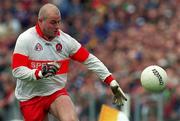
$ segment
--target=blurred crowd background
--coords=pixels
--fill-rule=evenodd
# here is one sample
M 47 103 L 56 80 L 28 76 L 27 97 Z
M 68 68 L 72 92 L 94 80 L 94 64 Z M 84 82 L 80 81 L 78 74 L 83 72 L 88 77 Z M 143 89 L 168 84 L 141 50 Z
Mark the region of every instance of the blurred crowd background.
M 56 4 L 60 9 L 62 16 L 62 21 L 61 26 L 62 30 L 68 33 L 76 39 L 92 53 L 98 57 L 108 68 L 119 82 L 123 90 L 131 97 L 130 116 L 130 121 L 135 121 L 135 115 L 134 117 L 136 103 L 134 97 L 141 96 L 142 105 L 149 105 L 153 107 L 153 102 L 146 104 L 146 101 L 143 102 L 143 96 L 151 95 L 141 87 L 140 80 L 140 74 L 145 67 L 151 65 L 158 65 L 166 69 L 169 79 L 166 90 L 161 94 L 163 97 L 163 121 L 180 121 L 180 0 L 0 0 L 0 121 L 9 121 L 16 118 L 16 119 L 21 118 L 17 101 L 14 96 L 14 89 L 17 81 L 12 77 L 11 70 L 11 57 L 17 37 L 22 32 L 36 24 L 39 7 L 48 2 Z M 82 121 L 97 121 L 100 108 L 103 103 L 111 105 L 112 94 L 109 88 L 101 82 L 97 76 L 92 72 L 88 71 L 86 67 L 76 62 L 72 62 L 70 67 L 67 88 L 71 95 L 76 105 L 79 116 Z M 155 115 L 156 110 L 150 109 L 148 116 L 148 121 L 158 121 L 156 114 Z M 90 113 L 93 103 L 96 112 Z M 88 115 L 94 116 L 95 118 L 91 120 Z

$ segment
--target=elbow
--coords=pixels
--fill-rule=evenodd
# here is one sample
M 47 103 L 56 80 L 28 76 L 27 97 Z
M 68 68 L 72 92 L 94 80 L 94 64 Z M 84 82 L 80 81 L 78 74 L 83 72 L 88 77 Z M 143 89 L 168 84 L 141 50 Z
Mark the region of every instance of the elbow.
M 18 78 L 17 72 L 16 69 L 13 69 L 12 72 L 12 74 L 14 78 Z

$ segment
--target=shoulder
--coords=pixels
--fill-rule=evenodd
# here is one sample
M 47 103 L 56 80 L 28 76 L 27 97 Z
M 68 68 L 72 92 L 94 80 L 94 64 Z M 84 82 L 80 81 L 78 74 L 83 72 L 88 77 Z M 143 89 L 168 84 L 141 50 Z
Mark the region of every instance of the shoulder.
M 36 34 L 35 31 L 35 27 L 32 27 L 28 29 L 19 35 L 18 40 L 25 40 L 23 41 L 28 40 L 29 40 L 33 38 L 34 38 L 35 34 Z
M 66 39 L 75 39 L 69 35 L 70 34 L 63 32 L 65 31 L 60 30 L 60 37 Z
M 22 46 L 27 47 L 31 46 L 33 41 L 32 40 L 36 39 L 34 38 L 36 35 L 35 36 L 36 32 L 35 34 L 35 29 L 36 28 L 32 27 L 30 28 L 19 35 L 17 39 L 16 44 L 17 47 L 21 47 Z
M 62 31 L 60 31 L 60 38 L 61 42 L 69 52 L 71 54 L 77 52 L 77 50 L 80 50 L 78 49 L 82 46 L 81 45 L 76 39 L 72 37 L 68 34 Z
M 78 43 L 78 41 L 67 33 L 64 32 L 60 30 L 60 38 L 62 42 L 63 40 L 63 42 L 68 44 L 72 44 L 75 43 L 73 42 Z

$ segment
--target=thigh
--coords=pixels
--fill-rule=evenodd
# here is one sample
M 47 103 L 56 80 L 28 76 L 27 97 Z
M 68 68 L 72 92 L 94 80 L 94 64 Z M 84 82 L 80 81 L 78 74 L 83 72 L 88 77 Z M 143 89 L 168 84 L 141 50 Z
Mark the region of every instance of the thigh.
M 23 115 L 24 119 L 24 121 L 44 121 L 46 119 L 46 115 L 47 115 L 43 108 L 37 104 L 32 104 L 34 105 L 29 105 L 23 106 L 21 107 L 21 111 Z
M 68 95 L 62 95 L 58 97 L 57 97 L 51 105 L 50 108 L 50 113 L 60 120 L 61 121 L 78 121 L 77 114 L 76 114 L 74 105 L 71 99 Z

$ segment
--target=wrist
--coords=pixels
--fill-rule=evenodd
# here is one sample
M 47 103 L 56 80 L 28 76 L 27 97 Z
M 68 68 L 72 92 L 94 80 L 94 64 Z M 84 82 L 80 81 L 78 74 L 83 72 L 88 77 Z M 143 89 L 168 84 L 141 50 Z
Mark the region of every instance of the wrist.
M 43 77 L 42 71 L 39 71 L 38 75 L 40 78 L 44 78 Z
M 105 78 L 104 82 L 108 85 L 110 85 L 110 83 L 114 80 L 115 80 L 112 75 L 109 75 L 109 76 Z
M 37 69 L 35 72 L 35 76 L 37 80 L 42 78 L 43 77 L 42 72 L 41 70 Z
M 117 86 L 119 86 L 118 82 L 116 80 L 112 80 L 110 83 L 111 88 L 112 87 Z

